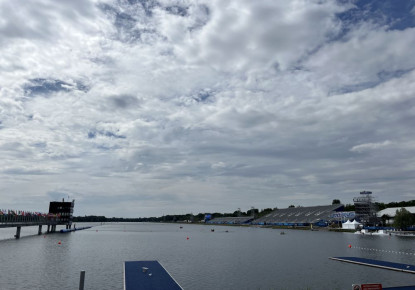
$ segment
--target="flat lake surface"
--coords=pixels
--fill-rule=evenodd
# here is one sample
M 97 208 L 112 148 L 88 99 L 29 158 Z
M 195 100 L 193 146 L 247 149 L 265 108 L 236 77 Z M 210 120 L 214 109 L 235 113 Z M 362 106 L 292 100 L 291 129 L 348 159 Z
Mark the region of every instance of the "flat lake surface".
M 158 260 L 184 289 L 351 289 L 352 283 L 382 283 L 384 287 L 415 285 L 415 275 L 344 263 L 327 259 L 334 256 L 353 256 L 402 263 L 415 264 L 414 237 L 364 236 L 347 233 L 338 233 L 318 231 L 285 230 L 285 235 L 280 234 L 281 230 L 251 227 L 234 227 L 184 224 L 181 230 L 179 224 L 133 223 L 115 223 L 95 226 L 90 229 L 64 234 L 60 233 L 37 235 L 37 227 L 22 228 L 22 238 L 18 240 L 13 239 L 15 228 L 0 229 L 0 289 L 79 289 L 79 271 L 86 270 L 85 289 L 123 289 L 123 261 L 150 260 Z M 77 223 L 78 227 L 89 225 Z

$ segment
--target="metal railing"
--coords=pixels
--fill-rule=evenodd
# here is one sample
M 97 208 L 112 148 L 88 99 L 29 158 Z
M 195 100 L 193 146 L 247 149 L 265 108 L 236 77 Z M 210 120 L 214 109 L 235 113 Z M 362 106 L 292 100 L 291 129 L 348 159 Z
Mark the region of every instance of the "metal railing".
M 60 217 L 56 215 L 47 214 L 49 215 L 41 214 L 24 214 L 26 215 L 9 213 L 6 214 L 2 213 L 4 214 L 0 214 L 0 224 L 4 225 L 7 224 L 26 224 L 24 223 L 31 224 L 55 224 L 60 222 Z

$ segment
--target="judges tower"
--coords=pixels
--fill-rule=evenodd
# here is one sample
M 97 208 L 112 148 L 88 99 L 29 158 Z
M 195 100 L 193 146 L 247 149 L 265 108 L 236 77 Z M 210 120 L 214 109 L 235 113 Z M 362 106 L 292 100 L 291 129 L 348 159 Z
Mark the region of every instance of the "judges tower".
M 360 191 L 360 196 L 353 198 L 355 209 L 356 218 L 360 220 L 364 225 L 376 225 L 378 219 L 376 214 L 377 212 L 377 207 L 371 191 L 362 191 L 361 193 Z

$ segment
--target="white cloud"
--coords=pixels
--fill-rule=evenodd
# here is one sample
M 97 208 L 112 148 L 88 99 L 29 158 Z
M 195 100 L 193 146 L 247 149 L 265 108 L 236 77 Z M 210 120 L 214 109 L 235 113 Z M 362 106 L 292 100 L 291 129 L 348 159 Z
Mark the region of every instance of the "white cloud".
M 368 25 L 357 28 L 348 34 L 346 41 L 328 43 L 306 62 L 306 68 L 316 72 L 316 77 L 331 90 L 355 90 L 373 86 L 383 81 L 388 78 L 398 77 L 407 71 L 415 69 L 415 60 L 409 57 L 411 49 L 415 44 L 415 28 L 408 28 L 402 31 L 394 30 L 378 29 L 374 30 L 372 26 Z
M 340 28 L 340 24 L 335 18 L 335 14 L 348 9 L 332 2 L 320 3 L 316 1 L 309 2 L 300 0 L 287 2 L 279 1 L 262 2 L 242 1 L 210 1 L 205 4 L 209 7 L 210 20 L 202 29 L 187 33 L 182 33 L 186 28 L 185 21 L 176 22 L 172 25 L 164 18 L 165 28 L 162 33 L 169 36 L 173 28 L 175 33 L 186 37 L 175 43 L 175 48 L 179 55 L 190 60 L 194 59 L 196 63 L 205 64 L 215 67 L 216 69 L 237 72 L 273 67 L 279 69 L 287 69 L 326 41 L 330 35 L 336 34 Z M 178 31 L 180 25 L 182 31 Z
M 370 143 L 362 144 L 354 146 L 349 151 L 362 153 L 362 152 L 375 150 L 383 148 L 388 147 L 393 143 L 387 139 L 386 141 L 377 143 Z
M 80 214 L 123 215 L 118 210 L 126 204 L 134 205 L 126 215 L 135 216 L 138 211 L 152 216 L 180 211 L 233 211 L 235 207 L 282 207 L 291 204 L 290 200 L 301 200 L 303 205 L 328 203 L 339 196 L 330 196 L 334 192 L 358 191 L 364 185 L 388 199 L 387 192 L 398 185 L 402 195 L 410 193 L 414 181 L 410 177 L 413 161 L 413 139 L 415 75 L 411 48 L 415 39 L 413 28 L 399 31 L 389 30 L 361 21 L 357 24 L 347 23 L 348 32 L 343 36 L 345 25 L 337 15 L 352 8 L 351 4 L 328 1 L 152 1 L 132 4 L 127 1 L 73 1 L 62 4 L 44 0 L 37 5 L 18 1 L 0 3 L 0 174 L 0 190 L 31 198 L 35 204 L 46 203 L 50 197 L 69 194 L 79 201 Z M 380 160 L 376 154 L 354 154 L 382 148 L 396 151 Z M 3 203 L 18 205 L 21 201 L 8 196 Z M 91 200 L 100 200 L 114 207 L 96 206 Z M 385 183 L 380 187 L 376 176 L 384 176 Z M 393 176 L 388 166 L 399 168 Z

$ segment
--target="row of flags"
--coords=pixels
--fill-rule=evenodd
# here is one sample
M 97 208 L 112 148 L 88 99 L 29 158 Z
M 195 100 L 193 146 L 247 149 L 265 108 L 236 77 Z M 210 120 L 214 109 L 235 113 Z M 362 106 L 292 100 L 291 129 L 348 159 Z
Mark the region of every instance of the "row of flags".
M 60 217 L 60 214 L 56 214 L 36 212 L 26 211 L 18 210 L 0 209 L 0 215 L 4 215 L 21 216 L 36 217 L 34 216 L 43 217 Z

